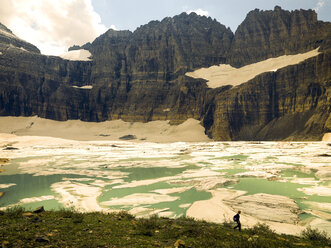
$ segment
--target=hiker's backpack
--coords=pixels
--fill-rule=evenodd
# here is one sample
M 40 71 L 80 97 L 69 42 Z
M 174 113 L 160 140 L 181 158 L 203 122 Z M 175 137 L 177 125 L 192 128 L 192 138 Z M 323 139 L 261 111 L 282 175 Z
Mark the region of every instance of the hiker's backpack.
M 233 216 L 233 221 L 236 222 L 238 221 L 238 217 L 237 214 Z

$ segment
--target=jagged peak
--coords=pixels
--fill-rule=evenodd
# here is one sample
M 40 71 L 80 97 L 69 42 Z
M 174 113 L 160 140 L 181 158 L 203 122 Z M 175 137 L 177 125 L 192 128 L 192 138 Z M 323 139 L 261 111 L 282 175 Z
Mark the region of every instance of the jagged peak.
M 22 49 L 26 51 L 37 53 L 40 53 L 40 51 L 37 47 L 30 43 L 16 36 L 11 30 L 1 23 L 0 24 L 0 34 L 1 42 L 7 44 L 9 44 L 14 47 Z
M 185 12 L 182 12 L 182 13 L 173 17 L 168 17 L 163 19 L 163 20 L 167 19 L 169 20 L 173 20 L 174 22 L 181 21 L 202 21 L 206 22 L 207 21 L 213 23 L 211 22 L 215 22 L 221 25 L 224 25 L 220 23 L 215 19 L 212 19 L 212 18 L 208 16 L 209 17 L 202 15 L 198 15 L 197 13 L 193 12 L 189 13 Z
M 195 12 L 189 12 L 191 13 L 183 12 L 181 14 L 177 15 L 174 16 L 173 19 L 180 18 L 188 18 L 203 19 L 210 19 L 212 18 L 203 15 L 199 15 Z
M 12 31 L 0 22 L 0 29 L 13 35 L 14 35 Z
M 284 9 L 280 8 L 282 7 L 277 5 L 274 7 L 274 11 L 282 11 Z
M 125 36 L 132 34 L 133 33 L 129 30 L 115 30 L 111 28 L 109 29 L 103 34 L 109 37 Z
M 174 17 L 166 17 L 161 20 L 162 21 L 156 20 L 150 21 L 148 24 L 142 25 L 135 30 L 134 33 L 135 34 L 139 33 L 143 31 L 150 31 L 153 29 L 161 27 L 161 28 L 165 28 L 174 27 L 180 25 L 199 27 L 199 24 L 201 24 L 201 27 L 205 28 L 207 26 L 211 27 L 215 27 L 215 25 L 217 25 L 223 29 L 232 33 L 231 29 L 220 23 L 215 19 L 210 18 L 212 17 L 203 16 L 199 15 L 194 12 L 189 13 L 183 12 L 181 14 L 173 16 Z
M 2 36 L 9 37 L 13 39 L 21 40 L 11 31 L 11 30 L 1 23 L 0 24 L 0 33 Z
M 206 20 L 216 21 L 216 19 L 213 20 L 211 17 L 202 16 L 197 14 L 194 12 L 189 13 L 185 12 L 181 12 L 183 13 L 176 15 L 172 17 L 166 17 L 161 20 L 162 21 L 157 20 L 153 20 L 149 22 L 146 24 L 142 25 L 136 29 L 139 29 L 147 25 L 156 25 L 160 24 L 173 23 L 177 21 L 184 20 Z
M 196 22 L 200 22 L 206 25 L 218 25 L 224 29 L 224 31 L 230 32 L 233 36 L 233 33 L 231 29 L 220 23 L 214 18 L 199 15 L 194 12 L 188 13 L 183 11 L 181 14 L 170 17 L 164 17 L 161 21 L 157 20 L 153 20 L 139 27 L 133 32 L 126 30 L 117 30 L 109 29 L 103 34 L 102 34 L 93 41 L 92 44 L 106 38 L 129 38 L 133 34 L 138 34 L 144 31 L 149 31 L 155 28 L 161 27 L 159 25 L 170 26 L 175 25 L 180 23 L 184 23 L 188 24 Z M 91 43 L 87 43 L 82 46 L 75 45 L 69 48 L 69 51 L 73 50 L 82 49 L 82 48 L 87 49 L 91 46 Z
M 282 14 L 293 15 L 301 13 L 307 14 L 313 16 L 313 18 L 317 20 L 317 12 L 316 14 L 315 10 L 309 9 L 298 9 L 290 11 L 288 10 L 283 9 L 281 6 L 276 5 L 273 10 L 261 10 L 257 8 L 256 8 L 248 13 L 244 21 L 243 21 L 244 23 L 247 18 L 251 18 L 258 15 L 269 15 L 271 16 L 277 14 Z
M 72 51 L 81 49 L 82 48 L 78 45 L 74 45 L 70 47 L 69 46 L 68 51 Z
M 81 46 L 79 45 L 74 45 L 68 48 L 68 51 L 71 51 L 83 49 L 89 50 L 92 44 L 95 44 L 103 40 L 113 39 L 124 38 L 124 39 L 130 37 L 132 34 L 132 32 L 128 30 L 115 30 L 110 28 L 104 33 L 97 37 L 93 42 L 89 42 Z
M 109 28 L 106 32 L 95 39 L 92 43 L 93 44 L 97 43 L 102 40 L 115 39 L 126 39 L 132 35 L 132 32 L 128 30 L 116 30 Z M 81 46 L 85 49 L 90 45 L 92 44 L 90 43 L 85 44 L 87 45 Z
M 282 19 L 286 22 L 292 23 L 292 19 L 293 20 L 297 19 L 297 16 L 301 16 L 308 21 L 306 22 L 309 23 L 314 23 L 318 22 L 317 18 L 317 14 L 314 10 L 310 9 L 306 10 L 302 9 L 298 10 L 293 10 L 291 11 L 282 9 L 280 6 L 276 5 L 273 10 L 261 10 L 257 8 L 249 12 L 246 17 L 243 21 L 238 27 L 236 31 L 236 33 L 238 32 L 249 23 L 255 22 L 257 21 L 264 22 L 264 23 L 274 19 Z

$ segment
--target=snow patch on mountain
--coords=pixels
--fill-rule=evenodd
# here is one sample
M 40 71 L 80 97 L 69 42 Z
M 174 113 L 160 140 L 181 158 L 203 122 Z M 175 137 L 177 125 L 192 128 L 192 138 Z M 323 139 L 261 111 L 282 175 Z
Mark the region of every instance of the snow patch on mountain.
M 92 59 L 90 58 L 92 55 L 89 51 L 84 49 L 79 49 L 81 50 L 76 50 L 70 51 L 59 56 L 60 57 L 63 59 L 67 60 L 76 61 L 91 61 Z

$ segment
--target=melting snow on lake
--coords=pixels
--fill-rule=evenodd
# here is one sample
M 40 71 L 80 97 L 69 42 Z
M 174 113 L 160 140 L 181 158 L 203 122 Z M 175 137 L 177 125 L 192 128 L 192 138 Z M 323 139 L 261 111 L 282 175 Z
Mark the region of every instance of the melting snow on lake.
M 5 193 L 0 200 L 1 207 L 14 206 L 18 204 L 30 208 L 34 208 L 43 205 L 47 209 L 66 207 L 71 207 L 81 211 L 102 211 L 106 212 L 124 209 L 138 216 L 148 216 L 152 214 L 174 218 L 183 215 L 215 222 L 222 222 L 231 219 L 237 210 L 241 210 L 243 228 L 263 221 L 279 232 L 297 234 L 308 225 L 319 228 L 331 234 L 331 200 L 330 196 L 331 188 L 330 163 L 330 145 L 325 142 L 220 142 L 187 143 L 183 142 L 161 144 L 144 142 L 101 141 L 76 141 L 48 138 L 46 143 L 44 137 L 41 141 L 27 142 L 27 137 L 17 137 L 14 143 L 9 137 L 5 145 L 19 148 L 16 150 L 0 150 L 0 158 L 11 158 L 10 162 L 2 166 L 3 171 L 0 175 L 0 191 Z

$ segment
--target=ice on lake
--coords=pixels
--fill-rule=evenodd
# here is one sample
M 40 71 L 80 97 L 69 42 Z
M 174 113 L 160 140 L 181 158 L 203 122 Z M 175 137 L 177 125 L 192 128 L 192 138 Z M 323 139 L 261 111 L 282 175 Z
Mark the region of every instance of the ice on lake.
M 17 205 L 33 208 L 43 205 L 46 209 L 73 208 L 79 211 L 102 211 L 106 212 L 124 209 L 140 217 L 156 214 L 167 217 L 175 218 L 183 215 L 215 222 L 227 221 L 238 210 L 242 211 L 243 226 L 250 226 L 260 222 L 265 222 L 278 232 L 298 233 L 307 225 L 320 228 L 331 234 L 331 197 L 331 182 L 330 157 L 324 154 L 330 154 L 331 147 L 325 142 L 208 142 L 196 143 L 180 142 L 163 144 L 143 142 L 103 141 L 74 141 L 43 137 L 39 142 L 30 140 L 26 137 L 17 137 L 13 144 L 18 150 L 0 150 L 0 158 L 10 158 L 10 162 L 3 166 L 4 171 L 0 175 L 0 191 L 5 193 L 0 199 L 0 207 L 4 208 Z

